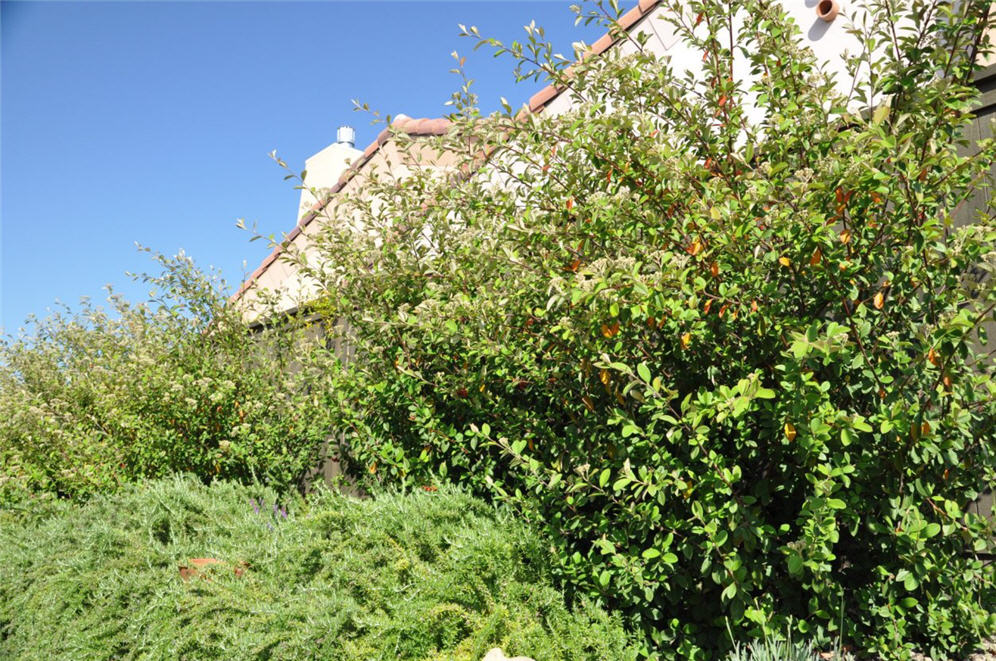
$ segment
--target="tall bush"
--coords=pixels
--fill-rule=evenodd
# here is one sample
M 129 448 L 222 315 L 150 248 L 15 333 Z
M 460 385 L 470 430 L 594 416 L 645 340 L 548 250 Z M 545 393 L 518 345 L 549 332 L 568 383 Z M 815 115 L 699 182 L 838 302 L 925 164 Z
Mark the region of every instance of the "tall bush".
M 519 61 L 520 75 L 551 80 L 579 100 L 569 113 L 478 115 L 469 86 L 455 96 L 454 130 L 435 144 L 458 156 L 451 172 L 415 168 L 402 178 L 372 177 L 363 197 L 337 199 L 319 244 L 328 314 L 348 321 L 357 358 L 333 372 L 330 409 L 348 433 L 342 452 L 367 482 L 412 485 L 444 477 L 514 503 L 552 537 L 562 578 L 571 589 L 619 608 L 648 635 L 648 653 L 697 659 L 730 645 L 730 636 L 777 636 L 789 626 L 822 642 L 840 638 L 874 654 L 901 659 L 916 647 L 938 658 L 960 655 L 995 627 L 993 568 L 980 554 L 993 552 L 992 526 L 965 508 L 994 482 L 994 367 L 984 325 L 993 319 L 994 220 L 988 205 L 960 227 L 951 218 L 975 189 L 988 186 L 995 148 L 990 139 L 963 150 L 976 92 L 970 84 L 974 57 L 985 49 L 988 2 L 870 2 L 868 21 L 855 33 L 865 48 L 846 62 L 860 83 L 849 97 L 841 93 L 776 3 L 696 1 L 669 5 L 667 17 L 695 58 L 691 69 L 640 47 L 625 57 L 616 49 L 567 69 L 531 26 L 526 42 L 506 44 L 467 33 Z M 749 79 L 733 77 L 733 58 L 746 62 Z
M 0 342 L 0 476 L 0 501 L 29 493 L 51 493 L 68 497 L 80 497 L 137 479 L 190 471 L 206 481 L 216 478 L 261 481 L 280 489 L 293 488 L 314 465 L 329 428 L 313 392 L 307 388 L 309 346 L 293 327 L 259 332 L 251 330 L 226 299 L 226 286 L 217 276 L 201 271 L 188 256 L 157 257 L 162 274 L 143 277 L 153 290 L 149 302 L 135 304 L 112 294 L 106 308 L 84 300 L 77 311 L 68 310 L 31 323 L 26 334 Z

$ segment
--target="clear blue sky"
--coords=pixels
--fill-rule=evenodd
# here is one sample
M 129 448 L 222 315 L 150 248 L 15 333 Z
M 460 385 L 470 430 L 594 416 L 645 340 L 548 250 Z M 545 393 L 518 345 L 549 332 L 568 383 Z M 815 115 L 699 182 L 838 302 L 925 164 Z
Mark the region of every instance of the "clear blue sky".
M 533 20 L 544 26 L 558 51 L 570 56 L 572 41 L 594 42 L 602 30 L 575 26 L 569 0 L 517 2 L 177 2 L 0 2 L 2 70 L 0 74 L 0 174 L 0 327 L 14 334 L 30 312 L 43 317 L 56 299 L 74 305 L 82 295 L 103 300 L 107 282 L 133 300 L 145 294 L 124 272 L 153 270 L 152 262 L 134 247 L 135 240 L 169 255 L 183 249 L 201 264 L 218 266 L 233 286 L 267 254 L 264 242 L 248 243 L 248 234 L 235 228 L 237 217 L 256 222 L 262 232 L 278 234 L 294 227 L 298 193 L 266 155 L 273 149 L 298 170 L 306 158 L 333 141 L 337 125 L 353 124 L 361 149 L 379 132 L 367 115 L 353 111 L 352 98 L 386 113 L 436 117 L 446 114 L 444 103 L 460 82 L 451 74 L 453 49 L 467 55 L 467 68 L 485 110 L 495 109 L 499 95 L 519 105 L 540 87 L 535 83 L 514 85 L 511 60 L 472 50 L 472 41 L 458 37 L 457 23 L 478 26 L 484 34 L 508 41 L 524 36 L 522 26 Z

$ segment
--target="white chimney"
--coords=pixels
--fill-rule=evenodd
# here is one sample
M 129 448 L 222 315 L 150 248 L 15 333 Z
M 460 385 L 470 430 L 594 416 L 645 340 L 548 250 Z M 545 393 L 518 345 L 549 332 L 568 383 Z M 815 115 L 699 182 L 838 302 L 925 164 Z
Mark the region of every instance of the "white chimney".
M 326 147 L 306 160 L 305 165 L 306 174 L 301 192 L 298 215 L 298 222 L 312 210 L 313 205 L 320 200 L 324 201 L 323 189 L 328 189 L 336 185 L 340 177 L 346 170 L 363 152 L 354 148 L 355 140 L 355 130 L 348 126 L 340 126 L 337 131 L 336 142 Z M 318 194 L 313 196 L 311 189 L 315 189 Z
M 355 147 L 355 132 L 353 128 L 349 126 L 340 126 L 337 131 L 337 143 L 347 145 L 350 147 Z

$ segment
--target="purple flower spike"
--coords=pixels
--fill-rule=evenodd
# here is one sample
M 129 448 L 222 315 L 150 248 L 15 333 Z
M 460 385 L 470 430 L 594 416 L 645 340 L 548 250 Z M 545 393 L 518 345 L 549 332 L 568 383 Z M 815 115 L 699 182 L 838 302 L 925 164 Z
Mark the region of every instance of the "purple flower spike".
M 287 519 L 287 512 L 285 508 L 281 508 L 280 511 L 280 513 L 283 519 Z
M 259 508 L 255 499 L 251 497 L 250 502 L 256 514 L 260 513 L 259 512 Z

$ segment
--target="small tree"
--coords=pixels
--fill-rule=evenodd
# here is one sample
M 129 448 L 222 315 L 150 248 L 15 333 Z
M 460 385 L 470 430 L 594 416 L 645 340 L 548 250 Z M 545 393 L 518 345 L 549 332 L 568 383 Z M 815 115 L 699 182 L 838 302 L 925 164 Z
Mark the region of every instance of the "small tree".
M 332 221 L 319 239 L 329 315 L 348 320 L 358 357 L 332 374 L 332 412 L 349 432 L 344 452 L 367 482 L 409 486 L 446 478 L 514 503 L 549 534 L 565 585 L 620 609 L 647 634 L 648 653 L 696 659 L 731 645 L 729 635 L 778 637 L 790 627 L 824 644 L 837 638 L 871 653 L 900 658 L 919 648 L 938 658 L 961 654 L 995 629 L 993 568 L 979 554 L 993 552 L 992 526 L 965 508 L 994 482 L 994 368 L 983 326 L 993 318 L 994 225 L 992 208 L 979 209 L 974 223 L 956 227 L 951 217 L 973 190 L 988 184 L 995 146 L 986 140 L 964 155 L 964 133 L 977 93 L 970 84 L 974 57 L 983 50 L 988 2 L 871 2 L 867 26 L 857 32 L 866 50 L 848 61 L 863 98 L 876 101 L 869 111 L 839 93 L 776 3 L 697 0 L 669 6 L 668 18 L 702 61 L 694 76 L 644 49 L 587 59 L 567 70 L 531 28 L 527 43 L 506 45 L 468 33 L 519 61 L 521 75 L 546 77 L 583 102 L 564 115 L 500 113 L 482 119 L 467 86 L 455 98 L 454 130 L 436 146 L 460 156 L 453 177 L 419 169 L 402 179 L 372 178 L 362 197 L 341 197 L 328 207 Z M 749 62 L 750 80 L 731 76 L 733 57 Z

